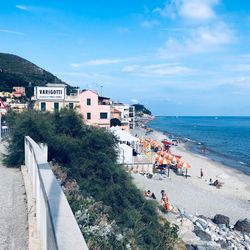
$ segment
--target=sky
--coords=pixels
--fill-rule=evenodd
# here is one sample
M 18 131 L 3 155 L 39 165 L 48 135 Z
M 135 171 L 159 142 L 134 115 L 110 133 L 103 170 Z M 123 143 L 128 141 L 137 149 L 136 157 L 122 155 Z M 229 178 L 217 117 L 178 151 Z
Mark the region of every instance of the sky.
M 59 0 L 22 0 L 18 1 L 10 0 L 0 0 L 1 4 L 0 13 L 0 51 L 21 56 L 52 73 L 71 85 L 96 90 L 101 94 L 114 100 L 129 103 L 142 103 L 156 115 L 250 115 L 250 1 L 246 0 L 132 0 Z

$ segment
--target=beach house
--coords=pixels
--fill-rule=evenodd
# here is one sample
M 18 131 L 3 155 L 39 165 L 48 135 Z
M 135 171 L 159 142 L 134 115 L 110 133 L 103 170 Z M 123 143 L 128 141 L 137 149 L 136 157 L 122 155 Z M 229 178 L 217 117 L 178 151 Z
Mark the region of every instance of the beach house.
M 110 98 L 99 96 L 97 92 L 92 90 L 83 90 L 80 94 L 80 105 L 81 113 L 83 117 L 85 123 L 89 125 L 97 126 L 107 128 L 111 127 L 110 126 L 110 107 L 111 103 Z

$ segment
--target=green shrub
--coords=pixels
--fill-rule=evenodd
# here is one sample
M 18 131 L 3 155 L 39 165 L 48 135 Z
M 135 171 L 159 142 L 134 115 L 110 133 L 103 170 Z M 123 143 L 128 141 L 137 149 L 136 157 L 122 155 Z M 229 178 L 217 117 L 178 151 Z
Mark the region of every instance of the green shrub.
M 110 221 L 115 221 L 121 232 L 127 235 L 130 245 L 135 249 L 172 249 L 177 236 L 176 229 L 165 223 L 160 222 L 156 209 L 156 203 L 152 201 L 146 201 L 139 190 L 134 185 L 131 178 L 120 165 L 116 164 L 117 154 L 116 150 L 117 140 L 112 134 L 103 129 L 91 127 L 84 125 L 80 116 L 74 112 L 65 109 L 57 113 L 43 113 L 35 111 L 30 111 L 18 114 L 16 113 L 11 113 L 6 117 L 11 130 L 8 152 L 4 160 L 8 166 L 18 166 L 24 163 L 24 136 L 28 135 L 37 142 L 47 143 L 49 150 L 49 160 L 53 160 L 61 165 L 64 171 L 70 179 L 75 180 L 81 191 L 81 195 L 93 197 L 96 202 L 100 202 L 105 206 L 110 208 L 107 213 Z M 69 200 L 74 212 L 78 209 L 81 203 L 79 200 L 75 200 L 73 195 Z M 103 245 L 101 249 L 108 249 L 111 243 L 107 243 L 107 246 Z M 93 241 L 98 240 L 91 236 Z

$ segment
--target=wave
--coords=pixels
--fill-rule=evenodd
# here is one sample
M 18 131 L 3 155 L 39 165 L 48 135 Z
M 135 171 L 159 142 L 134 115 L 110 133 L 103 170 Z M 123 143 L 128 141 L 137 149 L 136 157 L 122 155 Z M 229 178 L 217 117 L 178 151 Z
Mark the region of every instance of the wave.
M 247 163 L 240 161 L 238 162 L 242 165 L 247 165 Z

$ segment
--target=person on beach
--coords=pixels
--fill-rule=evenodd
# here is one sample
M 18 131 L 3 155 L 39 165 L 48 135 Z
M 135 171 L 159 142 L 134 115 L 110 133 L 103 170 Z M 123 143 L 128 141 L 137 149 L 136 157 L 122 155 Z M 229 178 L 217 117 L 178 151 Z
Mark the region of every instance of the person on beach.
M 203 171 L 202 167 L 200 170 L 200 178 L 202 179 L 204 174 Z
M 146 191 L 144 193 L 145 198 L 146 197 L 151 197 L 151 195 L 152 195 L 150 190 Z
M 168 202 L 168 197 L 165 191 L 163 190 L 161 190 L 162 200 L 167 200 Z
M 144 192 L 144 196 L 149 198 L 156 199 L 156 197 L 154 193 L 150 193 L 152 192 L 149 190 Z
M 156 199 L 156 197 L 154 193 L 152 193 L 151 197 L 152 199 Z

